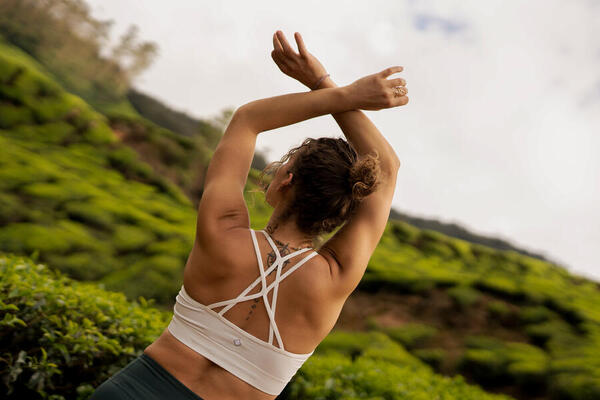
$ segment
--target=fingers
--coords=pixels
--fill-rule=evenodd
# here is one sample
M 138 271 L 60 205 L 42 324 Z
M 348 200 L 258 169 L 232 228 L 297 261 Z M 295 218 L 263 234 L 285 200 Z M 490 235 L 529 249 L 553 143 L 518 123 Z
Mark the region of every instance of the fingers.
M 278 30 L 276 33 L 277 37 L 283 48 L 284 53 L 290 56 L 294 55 L 298 56 L 298 55 L 289 44 L 286 39 L 285 36 L 282 31 Z
M 306 57 L 308 56 L 308 50 L 307 50 L 302 37 L 301 36 L 299 32 L 295 32 L 295 35 L 294 35 L 299 51 L 301 56 Z
M 396 78 L 394 79 L 390 79 L 388 80 L 390 88 L 391 87 L 402 86 L 406 86 L 406 81 L 402 78 Z
M 273 60 L 282 72 L 288 74 L 290 69 L 289 63 L 289 59 L 285 56 L 283 52 L 275 50 L 271 51 L 271 56 Z
M 380 75 L 385 78 L 395 73 L 397 73 L 403 71 L 403 67 L 401 66 L 393 66 L 395 67 L 391 67 L 387 68 L 380 72 Z
M 397 98 L 397 106 L 401 106 L 405 105 L 409 102 L 409 98 L 406 96 L 402 96 Z
M 406 87 L 402 86 L 398 86 L 393 89 L 394 95 L 394 97 L 399 97 L 404 96 L 408 93 L 408 89 Z
M 277 33 L 274 33 L 273 38 L 273 44 L 274 50 L 283 52 L 283 48 L 277 37 Z

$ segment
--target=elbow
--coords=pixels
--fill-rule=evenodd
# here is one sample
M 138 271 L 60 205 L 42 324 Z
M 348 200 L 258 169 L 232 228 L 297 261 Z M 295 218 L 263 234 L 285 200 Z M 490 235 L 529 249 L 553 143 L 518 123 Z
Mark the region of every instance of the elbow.
M 251 103 L 246 103 L 235 110 L 232 117 L 231 122 L 235 121 L 242 124 L 253 131 L 257 133 L 259 132 L 258 128 L 255 122 L 256 120 L 252 118 L 251 111 Z
M 239 107 L 235 110 L 233 114 L 232 119 L 248 119 L 248 116 L 249 112 L 248 113 L 249 106 L 248 108 L 249 103 L 248 103 Z

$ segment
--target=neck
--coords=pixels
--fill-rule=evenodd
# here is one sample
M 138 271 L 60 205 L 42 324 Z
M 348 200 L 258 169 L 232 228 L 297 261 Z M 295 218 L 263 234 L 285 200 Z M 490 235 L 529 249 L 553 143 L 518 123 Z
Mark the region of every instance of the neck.
M 299 231 L 296 225 L 291 218 L 284 222 L 278 215 L 274 212 L 264 230 L 270 235 L 277 245 L 287 247 L 293 250 L 297 250 L 302 248 L 313 247 L 313 237 L 306 235 Z

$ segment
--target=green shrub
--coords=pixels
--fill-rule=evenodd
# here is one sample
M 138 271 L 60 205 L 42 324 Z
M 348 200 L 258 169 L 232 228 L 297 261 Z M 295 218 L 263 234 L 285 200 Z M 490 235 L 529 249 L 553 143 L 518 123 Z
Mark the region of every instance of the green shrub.
M 504 302 L 497 300 L 493 300 L 487 303 L 487 309 L 490 315 L 494 318 L 502 318 L 508 316 L 511 312 L 509 307 Z
M 447 293 L 459 307 L 464 308 L 469 306 L 477 302 L 481 295 L 479 291 L 469 286 L 460 285 L 451 288 L 447 290 Z
M 491 275 L 491 274 L 482 277 L 476 284 L 475 286 L 480 289 L 486 291 L 510 297 L 517 297 L 519 292 L 516 282 L 511 278 L 498 275 Z
M 151 231 L 148 231 L 136 226 L 130 225 L 117 225 L 112 239 L 115 247 L 118 251 L 131 251 L 143 248 L 145 246 L 154 240 L 156 238 Z
M 543 322 L 542 323 L 526 325 L 525 329 L 525 333 L 530 337 L 532 342 L 539 346 L 545 346 L 547 342 L 551 339 L 555 332 L 555 327 L 552 323 Z
M 169 315 L 147 306 L 142 298 L 140 303 L 126 301 L 124 295 L 104 291 L 89 283 L 78 283 L 50 270 L 42 264 L 35 264 L 32 260 L 18 256 L 6 255 L 0 257 L 0 362 L 1 386 L 7 400 L 24 398 L 81 399 L 87 398 L 93 389 L 140 354 L 162 331 L 168 322 Z
M 404 222 L 400 221 L 391 221 L 392 229 L 392 233 L 399 242 L 406 243 L 410 243 L 414 241 L 419 235 L 419 230 L 413 226 Z
M 436 369 L 440 367 L 447 354 L 446 350 L 439 348 L 425 348 L 421 349 L 415 349 L 412 354 L 427 364 L 431 366 Z
M 421 345 L 437 333 L 437 329 L 432 326 L 420 323 L 408 323 L 401 326 L 382 329 L 389 337 L 408 348 L 413 348 Z
M 30 110 L 26 108 L 22 107 L 18 107 L 10 104 L 0 102 L 0 129 L 12 128 L 17 125 L 31 123 L 33 118 Z
M 35 140 L 37 141 L 58 144 L 74 133 L 74 128 L 69 124 L 64 121 L 57 121 L 55 122 L 51 122 L 41 125 L 22 125 L 14 128 L 13 131 L 16 136 L 21 139 Z
M 527 324 L 544 322 L 548 320 L 551 316 L 551 311 L 543 306 L 523 306 L 519 311 L 519 318 L 522 323 Z
M 303 399 L 402 399 L 423 400 L 427 399 L 472 400 L 512 399 L 508 396 L 489 394 L 478 387 L 466 384 L 461 376 L 449 377 L 437 375 L 429 367 L 410 355 L 399 345 L 380 334 L 358 335 L 352 341 L 353 334 L 338 331 L 334 331 L 319 345 L 319 349 L 336 347 L 343 342 L 346 349 L 352 348 L 360 353 L 353 360 L 345 353 L 327 351 L 317 352 L 303 365 L 282 394 L 281 398 L 292 400 Z
M 180 288 L 183 280 L 183 274 L 184 264 L 181 259 L 167 254 L 163 254 L 140 259 L 124 269 L 112 273 L 103 278 L 101 282 L 109 289 L 123 292 L 130 298 L 136 299 L 139 296 L 149 297 L 154 299 L 161 304 L 168 304 L 172 303 Z
M 0 192 L 0 226 L 5 225 L 9 223 L 18 221 L 22 219 L 28 215 L 28 210 L 26 206 L 21 203 L 17 196 L 13 195 L 9 193 L 4 193 Z
M 554 377 L 550 385 L 551 400 L 595 400 L 600 398 L 600 379 L 596 376 L 590 376 L 580 375 L 574 376 L 570 374 L 561 374 Z
M 492 350 L 479 348 L 473 348 L 465 351 L 458 363 L 458 369 L 463 372 L 467 372 L 472 375 L 476 381 L 484 385 L 497 385 L 506 382 L 506 359 L 500 354 Z
M 471 375 L 479 382 L 485 385 L 517 384 L 528 390 L 534 389 L 543 391 L 547 383 L 549 368 L 549 357 L 542 349 L 526 343 L 516 342 L 503 342 L 495 338 L 479 335 L 467 336 L 465 342 L 467 349 L 459 361 L 458 369 Z
M 96 227 L 105 230 L 112 230 L 113 226 L 115 223 L 115 219 L 111 213 L 95 204 L 92 202 L 86 202 L 70 201 L 63 206 L 70 219 L 84 223 L 92 227 Z
M 29 254 L 37 250 L 41 252 L 45 252 L 66 253 L 71 247 L 71 243 L 62 231 L 54 227 L 47 227 L 29 223 L 16 223 L 7 225 L 0 230 L 0 243 L 2 243 L 2 250 L 12 252 Z

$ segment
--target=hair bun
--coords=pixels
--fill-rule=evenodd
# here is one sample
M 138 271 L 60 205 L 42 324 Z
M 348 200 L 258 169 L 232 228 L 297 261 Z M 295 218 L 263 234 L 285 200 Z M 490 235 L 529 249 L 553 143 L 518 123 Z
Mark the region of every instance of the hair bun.
M 380 183 L 379 179 L 380 173 L 380 164 L 379 155 L 367 154 L 358 156 L 357 160 L 353 163 L 350 169 L 350 177 L 349 175 L 353 200 L 360 201 L 367 196 L 375 191 Z

